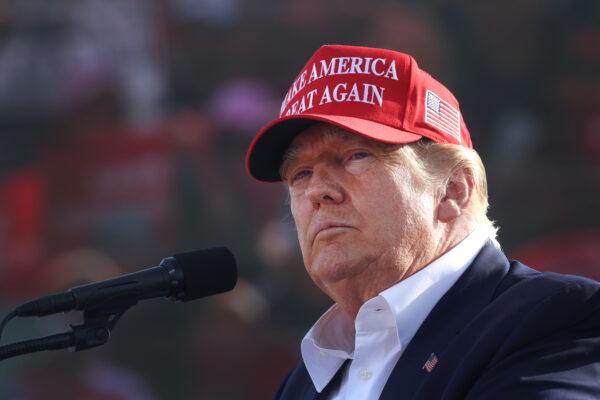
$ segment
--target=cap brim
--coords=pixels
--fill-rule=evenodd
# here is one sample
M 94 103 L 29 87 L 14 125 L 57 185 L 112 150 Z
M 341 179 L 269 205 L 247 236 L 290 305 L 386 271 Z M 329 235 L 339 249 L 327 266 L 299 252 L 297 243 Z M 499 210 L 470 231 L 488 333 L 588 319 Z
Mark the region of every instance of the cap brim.
M 401 144 L 414 142 L 421 139 L 421 135 L 403 131 L 386 125 L 354 117 L 316 114 L 301 114 L 277 119 L 263 127 L 255 137 L 249 147 L 246 158 L 246 167 L 250 175 L 256 179 L 262 181 L 271 182 L 280 181 L 279 169 L 285 152 L 296 135 L 316 123 L 323 122 L 334 125 L 356 134 L 381 142 L 393 144 Z

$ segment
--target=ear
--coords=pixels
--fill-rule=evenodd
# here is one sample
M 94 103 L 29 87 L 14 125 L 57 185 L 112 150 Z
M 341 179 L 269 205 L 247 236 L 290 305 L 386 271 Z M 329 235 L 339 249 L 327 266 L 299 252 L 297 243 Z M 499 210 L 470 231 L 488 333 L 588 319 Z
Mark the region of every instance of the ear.
M 473 175 L 471 171 L 465 168 L 455 172 L 448 180 L 445 187 L 440 201 L 437 208 L 437 217 L 438 221 L 445 223 L 451 222 L 463 214 L 471 199 L 474 183 Z

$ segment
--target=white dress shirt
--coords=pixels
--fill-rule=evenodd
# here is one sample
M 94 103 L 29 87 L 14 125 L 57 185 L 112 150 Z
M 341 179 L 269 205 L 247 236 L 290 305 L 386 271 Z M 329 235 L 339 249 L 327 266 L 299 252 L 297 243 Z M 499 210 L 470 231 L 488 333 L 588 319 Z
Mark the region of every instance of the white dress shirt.
M 488 238 L 484 230 L 478 228 L 452 249 L 416 273 L 382 292 L 362 305 L 354 321 L 336 305 L 332 306 L 315 324 L 302 339 L 301 350 L 303 360 L 309 374 L 318 392 L 323 390 L 346 360 L 350 360 L 344 372 L 340 386 L 330 397 L 333 400 L 346 399 L 378 399 L 394 367 L 420 326 L 436 304 L 458 279 L 471 263 Z

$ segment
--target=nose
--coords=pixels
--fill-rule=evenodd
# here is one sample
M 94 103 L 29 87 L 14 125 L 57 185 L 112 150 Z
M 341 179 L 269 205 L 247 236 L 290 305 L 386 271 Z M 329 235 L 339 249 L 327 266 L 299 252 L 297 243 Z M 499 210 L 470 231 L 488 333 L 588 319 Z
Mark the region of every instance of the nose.
M 308 186 L 305 193 L 310 200 L 317 208 L 324 204 L 336 204 L 344 202 L 345 193 L 341 184 L 327 166 L 323 165 L 314 165 Z

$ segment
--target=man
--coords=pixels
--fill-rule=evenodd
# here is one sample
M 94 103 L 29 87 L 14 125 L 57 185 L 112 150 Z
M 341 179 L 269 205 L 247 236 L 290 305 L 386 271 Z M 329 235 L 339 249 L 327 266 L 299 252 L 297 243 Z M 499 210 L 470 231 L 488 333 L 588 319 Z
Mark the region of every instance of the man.
M 324 46 L 315 53 L 293 83 L 282 104 L 280 117 L 263 128 L 251 143 L 247 158 L 249 174 L 261 181 L 284 181 L 290 192 L 290 202 L 305 266 L 310 277 L 335 303 L 309 331 L 301 343 L 302 363 L 289 374 L 276 396 L 285 399 L 600 399 L 600 283 L 578 277 L 538 272 L 504 257 L 495 238 L 496 229 L 486 215 L 488 205 L 485 170 L 472 144 L 457 101 L 448 89 L 421 70 L 410 56 L 389 50 L 346 46 Z

